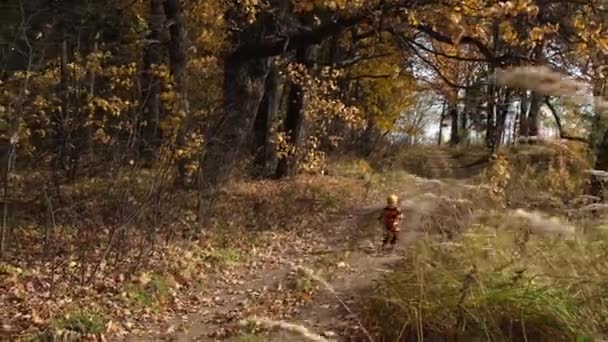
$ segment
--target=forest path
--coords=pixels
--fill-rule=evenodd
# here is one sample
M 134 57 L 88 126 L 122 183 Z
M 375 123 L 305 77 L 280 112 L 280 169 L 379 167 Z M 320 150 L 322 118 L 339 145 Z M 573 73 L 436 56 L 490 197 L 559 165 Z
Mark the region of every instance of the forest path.
M 253 317 L 268 318 L 304 325 L 317 334 L 325 335 L 334 340 L 353 341 L 352 334 L 360 334 L 357 315 L 346 309 L 359 293 L 392 268 L 402 257 L 401 252 L 424 232 L 425 214 L 408 210 L 408 204 L 418 202 L 421 194 L 445 195 L 446 185 L 453 189 L 459 187 L 460 180 L 450 180 L 449 184 L 436 180 L 431 180 L 413 176 L 401 188 L 394 190 L 404 202 L 405 216 L 399 244 L 395 251 L 383 254 L 379 253 L 382 235 L 382 229 L 376 218 L 384 204 L 384 192 L 364 202 L 376 204 L 347 210 L 332 216 L 324 227 L 309 227 L 303 231 L 290 232 L 289 242 L 282 251 L 272 257 L 253 261 L 253 264 L 242 265 L 230 271 L 229 275 L 218 275 L 206 284 L 197 313 L 176 317 L 143 336 L 127 336 L 127 341 L 304 341 L 300 337 L 285 331 L 274 331 L 268 337 L 246 333 L 239 321 Z M 329 284 L 331 291 L 317 281 L 311 280 L 295 270 L 296 265 L 313 271 Z M 452 196 L 458 197 L 458 190 Z
M 135 341 L 239 341 L 238 324 L 240 320 L 249 318 L 250 310 L 256 315 L 308 325 L 307 321 L 315 321 L 310 328 L 320 333 L 331 331 L 338 335 L 337 325 L 344 327 L 355 318 L 333 314 L 338 309 L 336 298 L 320 284 L 305 278 L 293 269 L 297 265 L 316 272 L 320 269 L 331 276 L 321 275 L 335 290 L 338 296 L 347 302 L 351 300 L 348 296 L 355 294 L 357 289 L 366 287 L 390 265 L 401 258 L 398 252 L 381 255 L 379 251 L 382 231 L 380 226 L 374 219 L 382 206 L 373 207 L 356 210 L 335 217 L 323 231 L 316 230 L 293 239 L 292 246 L 312 245 L 316 248 L 286 248 L 285 253 L 272 260 L 264 260 L 254 269 L 241 268 L 232 270 L 229 282 L 223 281 L 221 276 L 209 281 L 204 291 L 200 311 L 183 317 L 177 317 L 164 326 L 149 330 L 157 332 L 141 336 L 129 336 L 124 340 Z M 298 337 L 288 333 L 277 332 L 270 335 L 269 341 L 298 341 Z M 413 240 L 415 234 L 403 231 L 400 247 Z M 305 293 L 314 287 L 318 287 L 310 297 Z M 313 241 L 310 237 L 315 234 L 319 237 Z
M 466 179 L 479 173 L 487 166 L 490 156 L 489 154 L 476 152 L 469 155 L 467 160 L 464 160 L 444 150 L 434 150 L 425 155 L 427 169 L 423 171 L 425 176 L 432 179 L 443 179 L 447 178 L 460 179 Z M 470 156 L 474 157 L 472 160 Z

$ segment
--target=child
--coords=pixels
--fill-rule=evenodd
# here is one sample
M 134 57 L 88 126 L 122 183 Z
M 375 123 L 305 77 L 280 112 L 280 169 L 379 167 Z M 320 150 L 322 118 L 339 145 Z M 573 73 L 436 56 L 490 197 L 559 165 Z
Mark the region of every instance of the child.
M 397 195 L 391 194 L 387 199 L 387 206 L 383 210 L 381 214 L 378 219 L 379 221 L 383 222 L 385 230 L 384 236 L 382 244 L 382 250 L 384 251 L 385 245 L 390 244 L 393 250 L 398 240 L 399 224 L 403 217 L 401 210 L 397 207 L 398 199 Z

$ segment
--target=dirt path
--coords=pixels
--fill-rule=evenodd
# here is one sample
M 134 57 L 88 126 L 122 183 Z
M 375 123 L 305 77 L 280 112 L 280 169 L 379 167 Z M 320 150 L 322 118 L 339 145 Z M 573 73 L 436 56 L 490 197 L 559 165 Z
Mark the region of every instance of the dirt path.
M 290 322 L 296 322 L 305 326 L 310 330 L 331 340 L 344 341 L 353 341 L 355 335 L 361 338 L 362 333 L 357 312 L 354 305 L 358 300 L 358 296 L 384 274 L 391 272 L 395 264 L 401 260 L 403 251 L 423 234 L 419 214 L 406 211 L 406 225 L 400 235 L 399 243 L 393 252 L 380 253 L 379 249 L 380 245 L 381 229 L 375 220 L 381 206 L 355 211 L 347 218 L 344 225 L 349 232 L 343 232 L 344 239 L 333 241 L 338 246 L 343 246 L 348 253 L 348 257 L 344 259 L 342 267 L 336 270 L 330 284 L 334 292 L 321 288 L 314 300 L 306 305 Z M 300 337 L 286 331 L 274 331 L 267 340 L 272 342 L 295 341 L 306 341 Z M 408 190 L 399 192 L 400 198 L 407 199 L 414 193 L 418 192 L 418 187 L 409 185 Z M 354 229 L 357 233 L 353 234 Z
M 337 299 L 336 295 L 348 306 L 354 302 L 361 289 L 367 288 L 385 272 L 390 272 L 391 266 L 402 258 L 400 251 L 416 240 L 422 229 L 422 220 L 417 213 L 406 213 L 406 226 L 401 235 L 400 244 L 395 253 L 379 255 L 381 229 L 375 218 L 383 203 L 378 198 L 376 206 L 353 210 L 335 216 L 322 230 L 318 227 L 294 235 L 290 243 L 294 246 L 307 246 L 311 248 L 286 248 L 284 253 L 259 263 L 255 268 L 245 266 L 232 271 L 237 280 L 231 282 L 211 281 L 205 291 L 198 312 L 178 317 L 170 321 L 168 325 L 157 329 L 163 333 L 142 337 L 128 336 L 127 341 L 247 341 L 236 337 L 242 331 L 239 322 L 252 316 L 265 317 L 304 325 L 318 334 L 324 334 L 338 341 L 353 340 L 349 336 L 357 326 L 357 314 L 349 313 Z M 288 287 L 298 276 L 293 268 L 294 264 L 314 271 L 326 280 L 333 289 L 334 293 L 320 286 L 302 304 Z M 430 192 L 441 193 L 435 181 L 413 179 L 399 195 L 403 200 L 411 202 L 421 193 Z M 266 338 L 256 339 L 252 341 L 301 341 L 301 337 L 282 331 L 274 331 Z
M 187 316 L 177 317 L 164 326 L 157 329 L 160 333 L 141 337 L 129 336 L 122 340 L 137 341 L 218 341 L 229 340 L 240 320 L 247 318 L 248 307 L 267 304 L 277 297 L 284 300 L 277 289 L 285 288 L 294 275 L 293 264 L 300 265 L 316 271 L 320 262 L 332 275 L 330 282 L 340 297 L 347 303 L 352 300 L 358 289 L 366 287 L 389 266 L 400 259 L 397 249 L 395 254 L 378 255 L 380 228 L 373 220 L 380 207 L 355 210 L 336 217 L 327 225 L 331 228 L 323 232 L 309 232 L 319 236 L 319 240 L 312 242 L 317 247 L 307 251 L 291 250 L 275 260 L 267 261 L 254 270 L 242 269 L 233 270 L 233 274 L 240 274 L 239 278 L 231 283 L 213 282 L 205 289 L 199 312 Z M 306 324 L 319 333 L 330 331 L 338 334 L 336 327 L 341 324 L 346 328 L 354 317 L 347 317 L 333 295 L 320 286 L 306 305 L 284 306 L 285 312 L 275 309 L 270 314 L 275 318 Z M 268 339 L 272 341 L 297 341 L 297 337 L 283 332 L 275 332 Z M 401 243 L 405 244 L 413 239 L 414 234 L 404 233 Z
M 481 154 L 473 160 L 463 161 L 447 152 L 441 150 L 437 150 L 426 155 L 427 159 L 427 169 L 425 171 L 431 179 L 441 179 L 445 178 L 460 179 L 465 179 L 480 173 L 487 165 L 490 156 L 486 154 Z
M 337 271 L 336 276 L 329 282 L 335 293 L 322 289 L 317 297 L 289 321 L 304 325 L 310 330 L 331 340 L 342 341 L 368 341 L 361 332 L 358 319 L 354 303 L 360 302 L 359 296 L 384 274 L 392 272 L 396 264 L 403 258 L 402 253 L 410 245 L 426 234 L 425 230 L 432 215 L 433 200 L 423 199 L 425 194 L 445 195 L 459 199 L 467 190 L 466 183 L 452 179 L 453 183 L 444 183 L 437 180 L 414 177 L 399 193 L 405 213 L 405 226 L 395 253 L 384 255 L 378 254 L 380 228 L 373 223 L 380 207 L 364 209 L 352 214 L 346 227 L 350 227 L 350 240 L 335 241 L 336 245 L 344 246 L 350 253 L 342 268 Z M 300 337 L 284 331 L 277 331 L 270 335 L 269 342 L 295 341 L 306 341 Z M 353 228 L 359 233 L 352 234 Z M 348 308 L 344 307 L 340 300 L 344 302 Z
M 360 336 L 359 318 L 354 307 L 357 300 L 357 296 L 383 274 L 391 271 L 393 265 L 399 261 L 402 257 L 399 252 L 418 237 L 416 232 L 405 232 L 401 237 L 401 244 L 395 252 L 384 255 L 379 255 L 375 251 L 367 250 L 354 251 L 351 257 L 345 262 L 344 271 L 340 272 L 331 284 L 336 294 L 322 288 L 317 298 L 306 306 L 292 321 L 301 323 L 306 326 L 312 331 L 323 336 L 340 341 L 353 341 L 353 332 Z M 270 335 L 269 341 L 273 342 L 292 341 L 306 341 L 286 331 L 277 331 Z M 347 305 L 346 309 L 336 296 Z

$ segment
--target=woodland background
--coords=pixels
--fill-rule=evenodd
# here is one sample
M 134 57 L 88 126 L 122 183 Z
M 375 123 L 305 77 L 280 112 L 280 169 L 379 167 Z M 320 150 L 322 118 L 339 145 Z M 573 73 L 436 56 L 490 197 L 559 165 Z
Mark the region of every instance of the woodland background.
M 601 0 L 289 0 L 111 0 L 103 1 L 1 0 L 0 5 L 0 154 L 2 218 L 0 241 L 3 337 L 74 332 L 86 337 L 145 335 L 156 320 L 200 310 L 197 284 L 236 278 L 242 267 L 279 257 L 294 260 L 289 248 L 310 252 L 304 245 L 325 235 L 319 233 L 330 221 L 343 222 L 358 206 L 380 201 L 389 190 L 402 195 L 406 209 L 419 214 L 412 225 L 433 236 L 416 248 L 449 254 L 428 259 L 479 257 L 470 251 L 506 249 L 512 264 L 485 274 L 524 277 L 537 261 L 557 274 L 576 268 L 521 252 L 535 226 L 561 235 L 571 224 L 588 234 L 572 253 L 570 241 L 558 238 L 564 251 L 542 239 L 539 243 L 558 258 L 572 256 L 594 275 L 576 274 L 571 280 L 589 279 L 594 285 L 574 294 L 571 283 L 548 281 L 532 300 L 528 287 L 510 287 L 511 293 L 495 292 L 494 302 L 474 302 L 467 312 L 502 313 L 491 322 L 464 314 L 464 301 L 475 276 L 480 285 L 484 268 L 473 261 L 475 272 L 446 263 L 445 271 L 427 270 L 432 277 L 456 272 L 432 297 L 446 300 L 436 305 L 407 297 L 422 264 L 399 263 L 399 285 L 389 278 L 372 290 L 384 295 L 362 304 L 359 313 L 403 311 L 389 317 L 405 317 L 399 337 L 383 319 L 370 318 L 354 325 L 368 337 L 417 338 L 427 333 L 468 336 L 485 330 L 485 336 L 538 336 L 582 338 L 606 332 L 602 292 L 605 276 L 598 245 L 605 241 L 595 236 L 603 211 L 603 179 L 608 168 L 608 125 L 605 120 L 606 70 L 608 47 L 607 5 Z M 497 211 L 521 208 L 514 245 L 470 246 L 465 232 L 481 225 L 509 233 Z M 283 302 L 314 302 L 312 287 L 298 285 Z M 439 213 L 412 203 L 416 195 L 442 196 Z M 216 337 L 258 336 L 259 330 L 243 332 L 225 322 Z M 432 248 L 439 241 L 467 247 L 457 251 Z M 329 238 L 320 243 L 331 249 L 341 244 Z M 428 182 L 449 188 L 427 188 Z M 162 333 L 174 333 L 174 324 Z

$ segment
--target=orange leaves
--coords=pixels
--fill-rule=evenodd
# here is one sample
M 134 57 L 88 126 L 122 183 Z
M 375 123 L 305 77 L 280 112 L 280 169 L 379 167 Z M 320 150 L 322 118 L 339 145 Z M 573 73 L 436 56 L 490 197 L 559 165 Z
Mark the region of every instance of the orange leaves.
M 366 6 L 371 6 L 378 1 L 360 0 L 297 0 L 294 6 L 295 13 L 310 12 L 317 10 L 344 11 L 348 11 L 352 12 L 357 11 Z
M 98 128 L 95 132 L 93 136 L 93 139 L 104 144 L 109 144 L 111 140 L 111 137 L 106 133 L 104 129 L 100 128 Z
M 280 159 L 286 158 L 295 153 L 295 147 L 289 138 L 287 132 L 276 132 L 274 137 L 272 139 L 272 143 L 274 144 L 277 157 Z
M 415 80 L 401 68 L 404 58 L 398 48 L 390 42 L 374 45 L 375 51 L 362 51 L 361 54 L 386 54 L 381 58 L 364 60 L 347 71 L 347 76 L 356 79 L 362 93 L 357 100 L 357 104 L 361 109 L 361 116 L 377 125 L 384 130 L 389 130 L 398 116 L 412 104 L 410 96 L 415 86 Z
M 513 45 L 517 44 L 520 38 L 517 31 L 515 30 L 510 21 L 504 21 L 500 23 L 499 28 L 501 35 L 502 39 L 506 42 Z
M 491 158 L 491 163 L 489 168 L 487 169 L 486 174 L 490 187 L 490 196 L 495 199 L 504 199 L 505 194 L 505 190 L 508 185 L 510 181 L 511 175 L 511 166 L 509 161 L 504 155 L 500 154 L 494 154 Z
M 120 63 L 110 51 L 101 50 L 82 55 L 76 52 L 68 56 L 69 63 L 66 63 L 66 72 L 62 74 L 59 59 L 49 60 L 47 65 L 36 74 L 28 75 L 28 88 L 19 96 L 26 74 L 22 72 L 16 72 L 9 77 L 10 82 L 0 96 L 0 102 L 9 104 L 17 98 L 23 103 L 22 122 L 18 130 L 20 146 L 25 147 L 25 151 L 33 151 L 33 147 L 29 143 L 29 137 L 33 134 L 40 138 L 46 138 L 61 129 L 91 127 L 93 132 L 99 129 L 104 131 L 109 123 L 138 107 L 138 101 L 133 99 L 133 93 L 136 89 L 136 84 L 138 68 L 135 62 Z M 126 122 L 113 128 L 128 130 L 132 128 Z M 98 138 L 97 142 L 109 142 L 108 137 Z M 63 122 L 58 117 L 69 121 Z M 10 113 L 0 113 L 0 116 Z
M 315 1 L 313 0 L 302 0 L 297 2 L 294 6 L 294 10 L 297 12 L 310 12 L 314 10 L 315 6 Z
M 500 1 L 486 8 L 484 15 L 504 18 L 520 16 L 521 15 L 527 16 L 529 18 L 533 18 L 537 16 L 539 12 L 539 7 L 535 4 L 534 0 L 511 0 L 504 2 Z
M 415 11 L 413 10 L 408 10 L 406 13 L 407 22 L 412 26 L 418 26 L 420 23 L 420 21 Z
M 571 19 L 572 27 L 577 30 L 581 31 L 585 30 L 586 26 L 585 20 L 582 15 L 576 15 Z
M 226 7 L 225 1 L 192 0 L 184 3 L 185 9 L 184 14 L 191 25 L 189 25 L 189 35 L 194 47 L 198 50 L 214 53 L 219 53 L 224 47 L 226 36 L 226 24 L 224 14 Z
M 559 26 L 558 24 L 552 25 L 554 24 L 546 24 L 546 25 L 535 27 L 531 30 L 530 35 L 532 40 L 535 41 L 540 41 L 547 36 L 558 32 Z
M 263 5 L 263 1 L 259 0 L 236 0 L 237 5 L 239 10 L 242 11 L 244 18 L 247 23 L 251 24 L 255 22 L 259 13 L 261 10 Z
M 341 71 L 325 67 L 313 75 L 304 65 L 283 60 L 278 60 L 278 66 L 289 81 L 302 88 L 304 100 L 304 104 L 302 110 L 311 134 L 301 148 L 297 149 L 294 142 L 289 140 L 287 132 L 275 132 L 274 141 L 276 152 L 279 158 L 296 157 L 301 162 L 299 166 L 303 171 L 316 173 L 325 167 L 325 156 L 320 150 L 320 137 L 327 136 L 332 123 L 341 122 L 348 126 L 353 126 L 361 124 L 361 118 L 357 107 L 347 105 L 339 99 L 337 95 L 338 87 L 337 82 Z
M 300 169 L 305 172 L 313 174 L 317 174 L 324 170 L 326 163 L 325 156 L 324 152 L 320 150 L 320 143 L 319 138 L 314 136 L 310 136 L 307 141 L 305 147 L 306 152 L 300 165 Z
M 537 27 L 534 27 L 530 32 L 530 39 L 534 42 L 539 42 L 543 40 L 544 36 L 544 32 L 541 28 Z
M 288 79 L 302 87 L 305 95 L 305 114 L 308 120 L 324 126 L 334 119 L 339 119 L 351 124 L 357 124 L 358 118 L 358 111 L 356 107 L 349 106 L 340 101 L 335 96 L 337 89 L 337 80 L 341 73 L 339 70 L 333 70 L 329 68 L 324 68 L 316 76 L 309 73 L 305 66 L 297 63 L 287 63 L 283 68 Z

